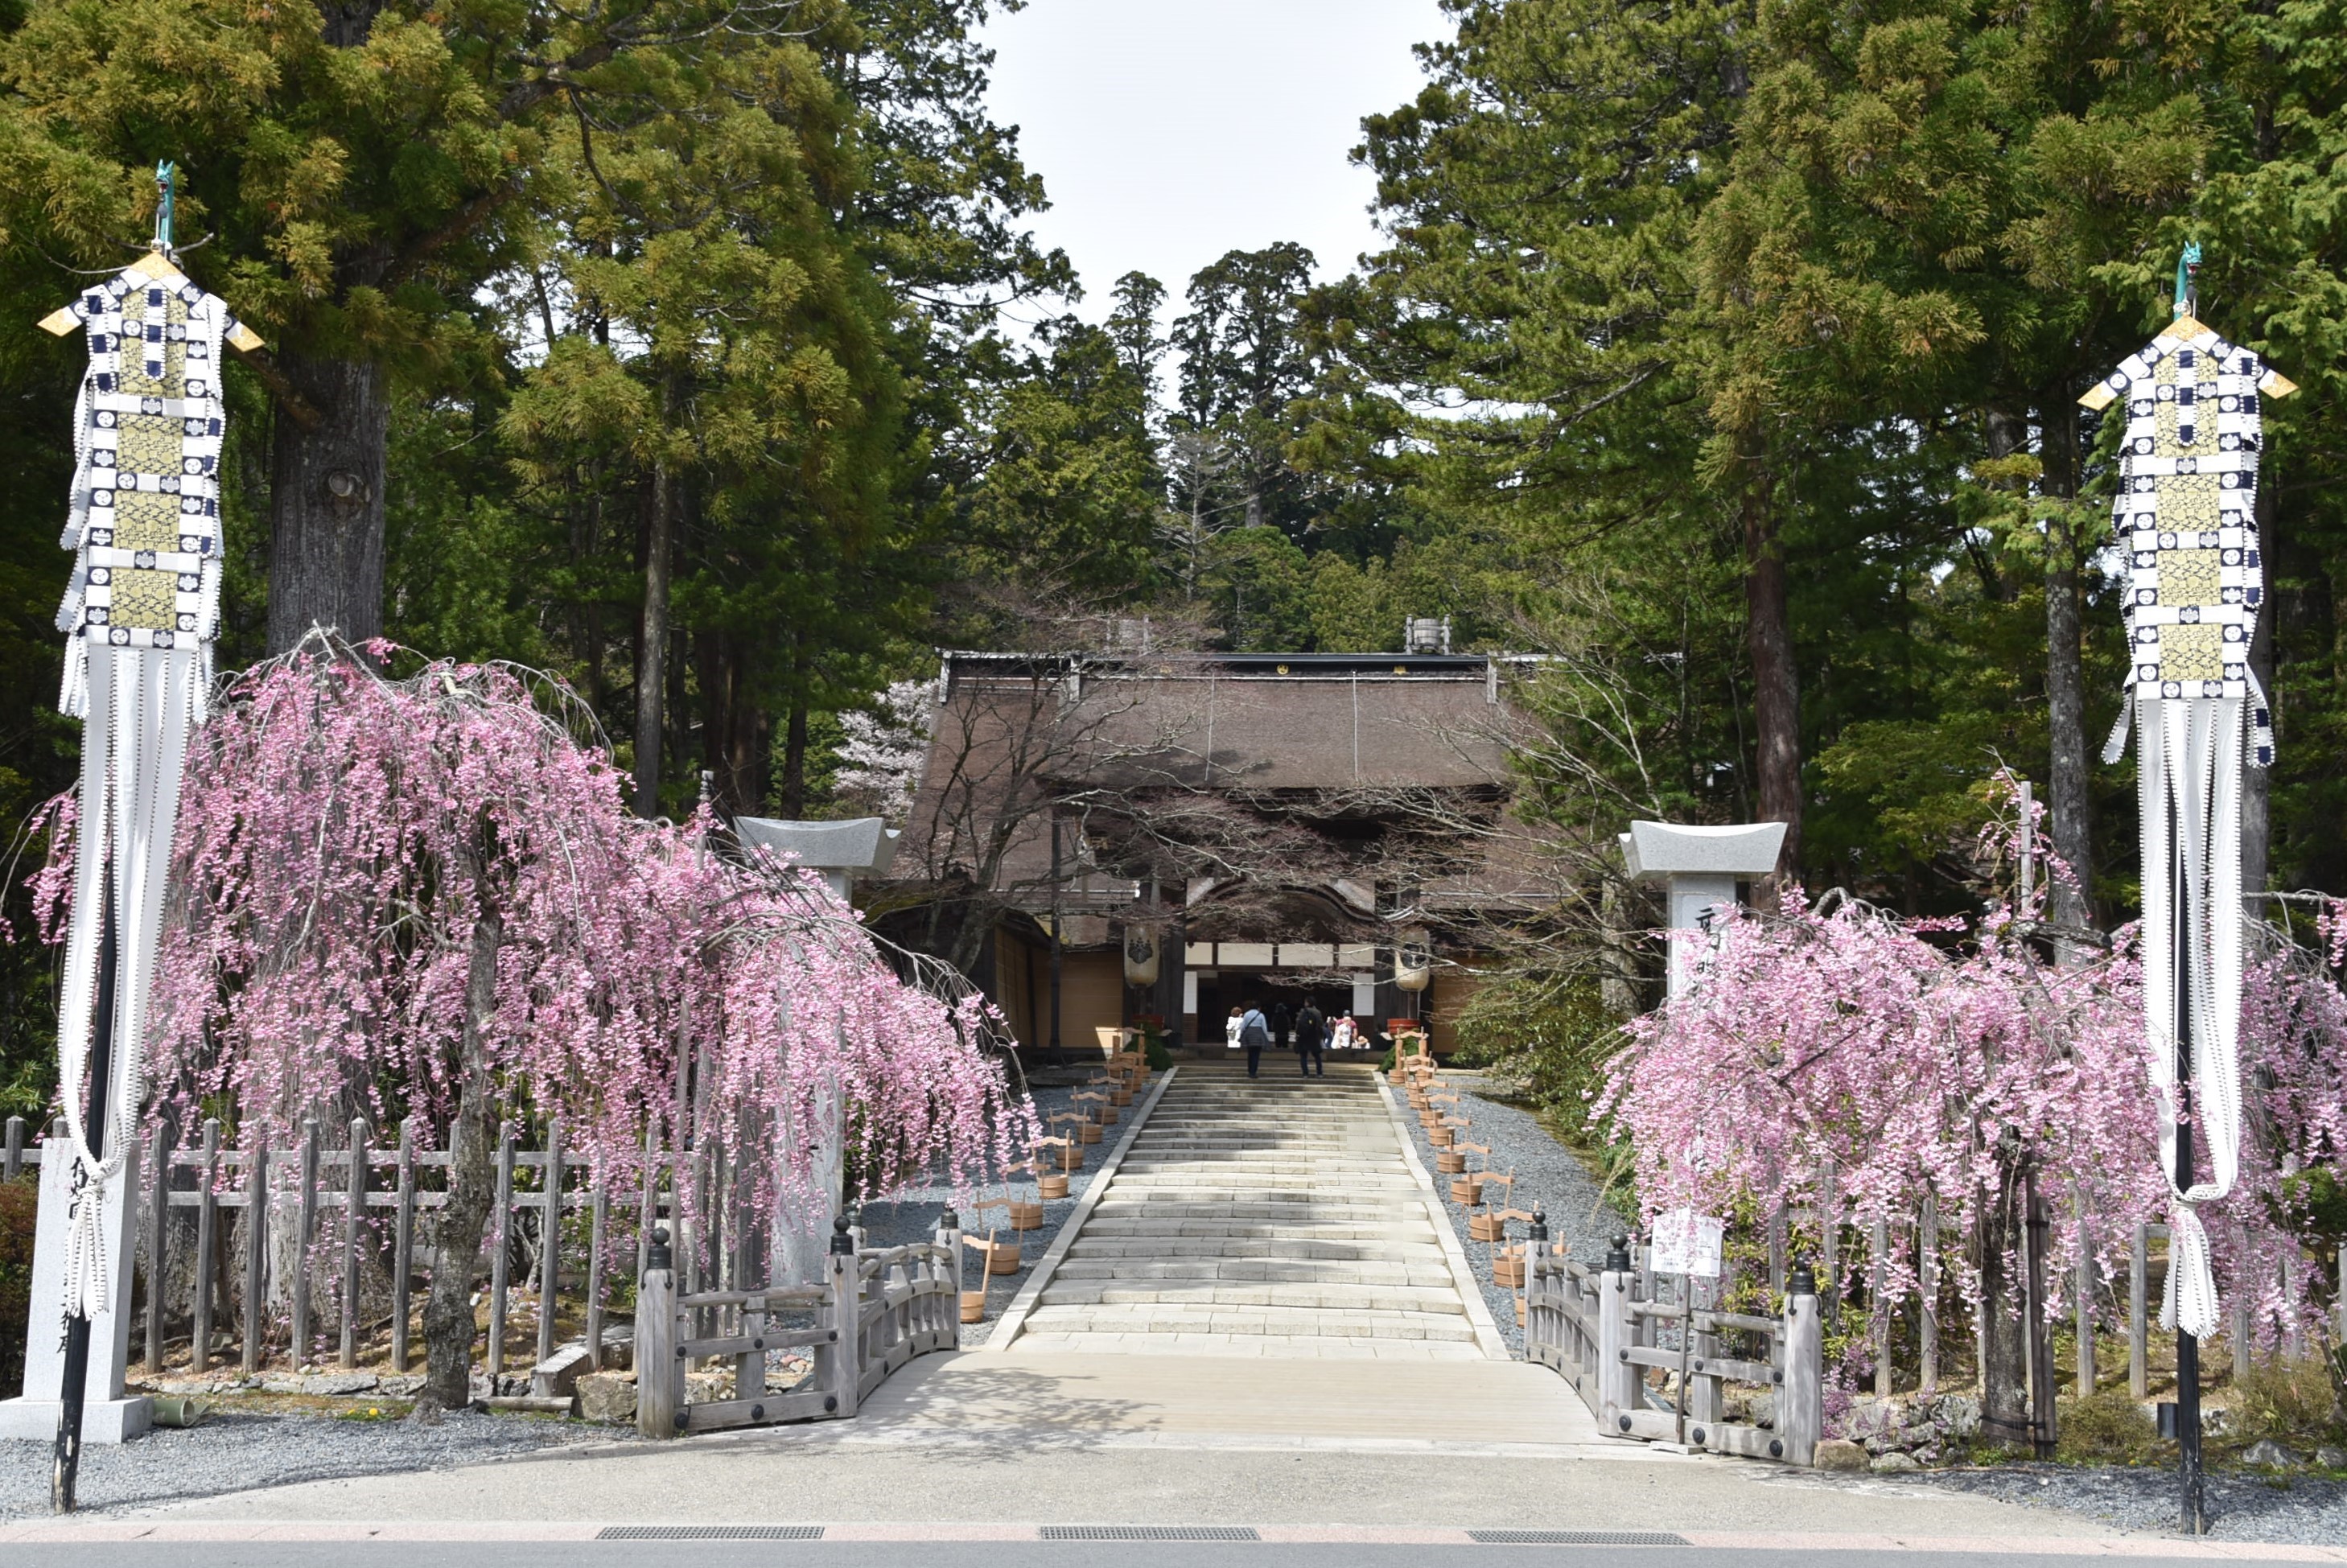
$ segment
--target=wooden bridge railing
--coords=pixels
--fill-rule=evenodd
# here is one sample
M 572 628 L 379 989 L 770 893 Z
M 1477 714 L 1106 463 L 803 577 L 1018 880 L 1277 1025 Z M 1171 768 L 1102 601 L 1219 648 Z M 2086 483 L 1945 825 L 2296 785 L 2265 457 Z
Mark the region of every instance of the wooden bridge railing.
M 1805 1270 L 1795 1270 L 1781 1318 L 1768 1318 L 1641 1297 L 1638 1276 L 1621 1252 L 1609 1260 L 1619 1267 L 1589 1269 L 1537 1235 L 1526 1244 L 1525 1332 L 1527 1358 L 1558 1370 L 1574 1387 L 1607 1436 L 1644 1441 L 1684 1441 L 1688 1447 L 1807 1466 L 1823 1432 L 1823 1344 L 1818 1295 Z M 1727 1419 L 1727 1385 L 1757 1385 L 1773 1395 L 1769 1426 Z M 1647 1368 L 1661 1368 L 1677 1376 L 1684 1408 L 1657 1409 L 1647 1398 Z M 1730 1334 L 1758 1338 L 1767 1349 L 1751 1359 L 1721 1354 L 1721 1338 Z M 1665 1325 L 1676 1325 L 1676 1346 L 1663 1345 Z
M 859 1252 L 844 1216 L 836 1221 L 822 1286 L 680 1293 L 665 1231 L 656 1231 L 637 1296 L 636 1337 L 639 1433 L 650 1439 L 752 1425 L 854 1417 L 861 1403 L 892 1374 L 919 1355 L 958 1348 L 960 1234 L 943 1229 L 933 1242 Z M 731 1398 L 693 1402 L 688 1399 L 687 1369 L 694 1361 L 731 1361 L 734 1385 Z M 811 1369 L 788 1389 L 769 1389 L 767 1356 L 788 1349 L 806 1351 Z

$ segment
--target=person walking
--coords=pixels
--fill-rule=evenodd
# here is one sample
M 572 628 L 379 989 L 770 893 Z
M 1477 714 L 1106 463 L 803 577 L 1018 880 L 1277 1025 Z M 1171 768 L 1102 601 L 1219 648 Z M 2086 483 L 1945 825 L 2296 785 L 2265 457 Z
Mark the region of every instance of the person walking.
M 1242 1033 L 1245 1009 L 1237 1005 L 1230 1009 L 1226 1025 L 1226 1047 L 1233 1051 L 1242 1049 Z
M 1299 1056 L 1299 1069 L 1301 1075 L 1308 1077 L 1326 1077 L 1323 1048 L 1327 1020 L 1314 1003 L 1308 999 L 1295 1020 L 1295 1039 Z
M 1245 1050 L 1248 1077 L 1253 1079 L 1257 1077 L 1263 1050 L 1269 1042 L 1268 1024 L 1259 1007 L 1250 1003 L 1241 1020 L 1240 1040 Z
M 1363 1043 L 1359 1028 L 1353 1017 L 1348 1014 L 1340 1016 L 1334 1023 L 1330 1043 L 1331 1049 L 1340 1051 L 1354 1049 Z
M 1285 1000 L 1274 1003 L 1267 1014 L 1267 1022 L 1273 1045 L 1284 1050 L 1292 1045 L 1293 1014 Z

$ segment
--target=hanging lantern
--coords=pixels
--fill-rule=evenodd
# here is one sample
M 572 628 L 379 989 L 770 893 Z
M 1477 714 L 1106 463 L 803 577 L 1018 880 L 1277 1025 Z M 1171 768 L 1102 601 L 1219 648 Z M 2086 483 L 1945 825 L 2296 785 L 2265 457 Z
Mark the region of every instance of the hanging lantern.
M 1133 926 L 1126 927 L 1123 942 L 1123 969 L 1125 984 L 1139 989 L 1153 986 L 1159 978 L 1160 968 L 1159 943 L 1156 932 L 1147 927 Z
M 1400 934 L 1400 943 L 1395 949 L 1394 968 L 1394 984 L 1403 991 L 1417 992 L 1425 990 L 1430 982 L 1432 965 L 1430 933 L 1422 927 L 1414 927 Z

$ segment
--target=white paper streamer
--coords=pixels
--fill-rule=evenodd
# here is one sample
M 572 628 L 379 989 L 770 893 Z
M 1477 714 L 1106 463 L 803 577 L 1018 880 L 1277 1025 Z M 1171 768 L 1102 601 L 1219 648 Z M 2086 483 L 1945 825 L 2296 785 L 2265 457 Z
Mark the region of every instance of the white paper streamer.
M 2127 419 L 2120 484 L 2114 506 L 2115 545 L 2127 556 L 2127 635 L 2134 662 L 2127 702 L 2105 750 L 2106 763 L 2123 755 L 2130 715 L 2138 736 L 2147 1058 L 2158 1108 L 2163 1172 L 2171 1185 L 2171 1257 L 2162 1326 L 2204 1336 L 2219 1327 L 2219 1305 L 2199 1204 L 2229 1196 L 2239 1175 L 2242 1116 L 2239 1051 L 2244 939 L 2240 855 L 2242 767 L 2271 761 L 2269 704 L 2248 663 L 2264 584 L 2254 497 L 2262 439 L 2260 398 L 2276 382 L 2258 360 L 2187 317 L 2124 363 L 2103 384 L 2123 402 Z M 2193 1117 L 2212 1168 L 2182 1189 L 2174 1181 L 2179 1136 L 2178 1033 L 2188 1020 Z M 2178 1017 L 2178 963 L 2191 982 Z
M 57 623 L 67 635 L 60 709 L 85 721 L 77 866 L 60 1003 L 61 1097 L 73 1163 L 64 1259 L 68 1309 L 92 1318 L 108 1310 L 112 1266 L 107 1193 L 135 1146 L 146 1093 L 146 1029 L 189 733 L 203 713 L 220 567 L 217 472 L 226 415 L 218 385 L 220 343 L 235 325 L 223 303 L 177 275 L 159 276 L 150 260 L 89 290 L 68 309 L 88 333 L 89 365 L 76 401 L 76 471 L 63 546 L 77 555 Z M 94 1046 L 109 877 L 116 951 L 109 1089 L 103 1104 L 85 1112 L 86 1083 Z

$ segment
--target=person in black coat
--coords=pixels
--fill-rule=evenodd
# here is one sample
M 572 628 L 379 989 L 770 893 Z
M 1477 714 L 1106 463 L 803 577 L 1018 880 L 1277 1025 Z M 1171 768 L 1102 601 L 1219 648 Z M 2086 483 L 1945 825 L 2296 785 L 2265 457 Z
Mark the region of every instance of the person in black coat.
M 1286 1002 L 1276 1002 L 1267 1013 L 1267 1020 L 1273 1045 L 1279 1049 L 1287 1049 L 1292 1043 L 1293 1014 Z
M 1327 1027 L 1325 1016 L 1308 999 L 1294 1023 L 1296 1043 L 1299 1055 L 1299 1068 L 1302 1075 L 1325 1077 L 1324 1047 Z

